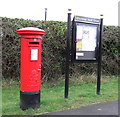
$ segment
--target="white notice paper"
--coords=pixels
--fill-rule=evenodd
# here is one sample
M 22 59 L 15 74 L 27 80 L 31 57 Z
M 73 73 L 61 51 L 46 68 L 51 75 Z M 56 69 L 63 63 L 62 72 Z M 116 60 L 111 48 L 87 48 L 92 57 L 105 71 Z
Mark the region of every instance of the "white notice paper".
M 84 56 L 84 53 L 76 53 L 76 56 Z
M 38 49 L 31 49 L 31 60 L 38 60 Z

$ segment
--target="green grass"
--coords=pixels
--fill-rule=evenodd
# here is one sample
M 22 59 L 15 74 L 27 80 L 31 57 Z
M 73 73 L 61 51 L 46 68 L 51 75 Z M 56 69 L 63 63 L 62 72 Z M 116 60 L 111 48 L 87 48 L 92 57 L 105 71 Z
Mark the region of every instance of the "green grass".
M 14 81 L 8 82 L 7 83 L 4 79 L 3 81 L 2 96 L 2 115 L 35 115 L 43 113 L 51 112 L 60 110 L 64 110 L 74 108 L 76 108 L 92 104 L 97 103 L 115 100 L 119 99 L 118 98 L 118 78 L 109 78 L 111 77 L 104 78 L 103 76 L 102 80 L 101 89 L 101 95 L 96 95 L 96 83 L 94 82 L 82 82 L 82 83 L 75 79 L 74 80 L 72 79 L 70 83 L 69 93 L 69 97 L 68 99 L 64 99 L 64 81 L 57 82 L 53 87 L 53 83 L 47 83 L 43 85 L 41 92 L 41 103 L 40 108 L 36 109 L 29 109 L 25 111 L 22 111 L 19 107 L 19 83 Z

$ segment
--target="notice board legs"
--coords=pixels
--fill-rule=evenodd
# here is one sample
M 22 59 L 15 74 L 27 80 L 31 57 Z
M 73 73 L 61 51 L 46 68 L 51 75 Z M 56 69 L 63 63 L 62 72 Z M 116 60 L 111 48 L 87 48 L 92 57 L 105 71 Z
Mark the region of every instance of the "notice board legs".
M 66 69 L 65 78 L 65 96 L 63 97 L 68 98 L 68 94 L 69 82 L 69 65 L 66 65 Z
M 69 71 L 70 57 L 70 45 L 71 31 L 71 13 L 68 13 L 68 17 L 67 30 L 67 41 L 66 54 L 66 60 L 65 73 L 65 92 L 64 97 L 67 98 L 68 98 L 69 82 Z M 71 9 L 68 10 L 71 12 Z
M 102 51 L 101 53 L 102 49 L 102 39 L 103 25 L 103 18 L 101 18 L 100 21 L 100 34 L 99 47 L 98 56 L 98 60 L 97 73 L 97 94 L 99 95 L 100 94 L 100 90 L 101 78 L 101 67 L 102 55 Z
M 100 95 L 100 90 L 101 78 L 101 62 L 99 62 L 97 68 L 97 94 Z

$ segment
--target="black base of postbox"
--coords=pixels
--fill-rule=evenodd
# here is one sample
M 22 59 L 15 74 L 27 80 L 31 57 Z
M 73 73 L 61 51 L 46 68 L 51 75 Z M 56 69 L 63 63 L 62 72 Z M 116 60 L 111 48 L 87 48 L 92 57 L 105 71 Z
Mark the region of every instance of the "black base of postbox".
M 29 108 L 39 108 L 40 106 L 40 91 L 34 92 L 24 92 L 20 91 L 20 108 L 23 110 L 25 110 Z

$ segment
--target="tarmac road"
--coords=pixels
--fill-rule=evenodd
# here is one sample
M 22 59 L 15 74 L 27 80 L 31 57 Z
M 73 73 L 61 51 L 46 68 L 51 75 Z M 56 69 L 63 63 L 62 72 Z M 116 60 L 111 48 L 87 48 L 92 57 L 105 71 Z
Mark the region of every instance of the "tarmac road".
M 53 112 L 45 114 L 42 115 L 116 115 L 117 117 L 118 113 L 118 99 L 117 101 L 107 102 L 98 104 L 94 104 L 86 107 L 83 107 L 75 109 L 67 110 L 63 111 Z

